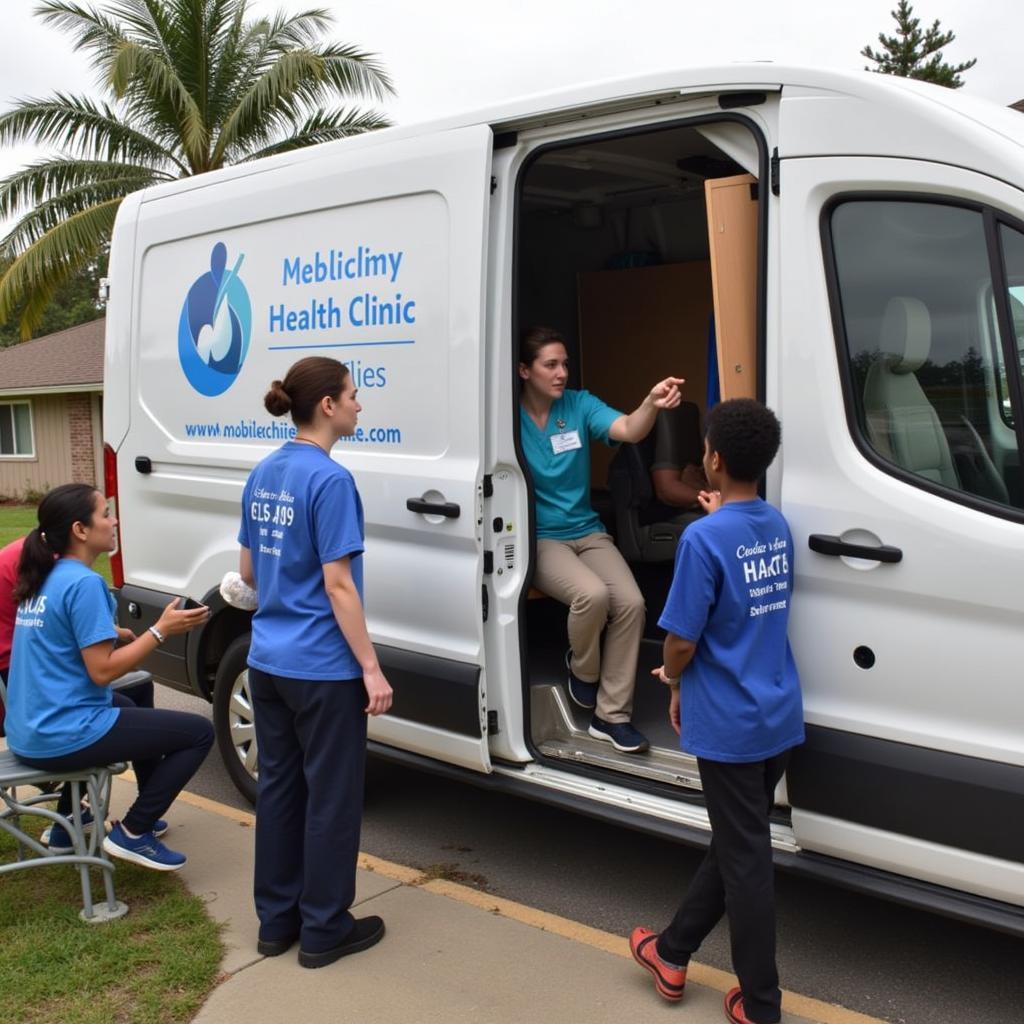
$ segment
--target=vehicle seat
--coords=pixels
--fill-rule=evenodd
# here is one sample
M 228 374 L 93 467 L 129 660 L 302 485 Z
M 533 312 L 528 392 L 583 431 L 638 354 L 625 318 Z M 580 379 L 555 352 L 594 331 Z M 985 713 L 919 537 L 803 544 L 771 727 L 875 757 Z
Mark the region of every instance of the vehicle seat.
M 931 321 L 928 309 L 918 298 L 894 297 L 887 304 L 883 317 L 879 342 L 879 354 L 869 367 L 864 384 L 864 404 L 867 434 L 876 450 L 895 464 L 921 477 L 958 489 L 960 484 L 947 439 L 936 411 L 926 396 L 915 373 L 927 361 L 931 344 Z
M 655 496 L 650 474 L 659 435 L 663 449 L 673 452 L 673 461 L 680 464 L 699 463 L 703 446 L 698 406 L 684 401 L 677 409 L 660 411 L 654 428 L 647 438 L 637 444 L 621 444 L 609 467 L 609 486 L 616 529 L 616 542 L 626 562 L 664 562 L 673 560 L 680 537 L 686 526 L 702 516 L 702 512 L 688 512 L 663 505 Z

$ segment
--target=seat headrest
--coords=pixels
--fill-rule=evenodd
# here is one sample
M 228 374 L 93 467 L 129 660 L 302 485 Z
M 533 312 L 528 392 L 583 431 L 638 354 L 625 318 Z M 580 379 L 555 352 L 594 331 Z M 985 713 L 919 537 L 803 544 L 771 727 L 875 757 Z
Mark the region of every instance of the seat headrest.
M 910 297 L 893 297 L 888 301 L 883 316 L 880 335 L 880 349 L 885 356 L 888 367 L 894 374 L 904 374 L 913 372 L 920 368 L 927 359 L 930 351 L 931 337 L 931 324 L 929 310 L 921 300 Z

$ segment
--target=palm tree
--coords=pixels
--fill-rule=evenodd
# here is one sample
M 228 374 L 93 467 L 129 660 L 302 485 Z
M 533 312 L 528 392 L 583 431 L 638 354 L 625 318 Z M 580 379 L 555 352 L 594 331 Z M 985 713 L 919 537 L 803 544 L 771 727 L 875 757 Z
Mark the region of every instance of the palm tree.
M 126 194 L 152 185 L 384 127 L 390 122 L 381 114 L 352 107 L 326 105 L 354 97 L 379 101 L 395 92 L 378 58 L 351 45 L 320 41 L 334 19 L 325 8 L 247 21 L 248 0 L 109 0 L 100 7 L 86 7 L 69 0 L 43 0 L 35 13 L 74 36 L 75 48 L 86 52 L 109 99 L 103 101 L 60 93 L 41 99 L 22 99 L 0 119 L 0 145 L 29 141 L 59 150 L 0 181 L 0 218 L 18 218 L 0 245 L 0 256 L 13 260 L 0 280 L 0 324 L 19 311 L 22 337 L 30 337 L 57 288 L 108 246 L 117 208 Z

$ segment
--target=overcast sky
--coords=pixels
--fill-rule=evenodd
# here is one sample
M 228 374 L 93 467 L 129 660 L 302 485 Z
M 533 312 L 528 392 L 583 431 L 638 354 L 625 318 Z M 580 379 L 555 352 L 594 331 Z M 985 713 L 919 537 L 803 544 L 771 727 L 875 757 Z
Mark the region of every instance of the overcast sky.
M 767 60 L 856 70 L 864 65 L 859 49 L 895 27 L 890 12 L 897 0 L 735 0 L 721 4 L 680 0 L 491 0 L 363 0 L 250 0 L 253 12 L 326 6 L 335 13 L 334 37 L 380 54 L 400 94 L 387 108 L 394 121 L 408 122 L 487 105 L 513 97 L 595 79 L 716 62 Z M 926 25 L 936 18 L 958 37 L 943 55 L 951 63 L 977 56 L 978 65 L 965 75 L 967 92 L 1006 105 L 1024 97 L 1024 73 L 1020 54 L 1024 40 L 1024 4 L 1019 0 L 919 0 L 914 11 Z M 36 0 L 4 0 L 0 38 L 0 109 L 7 109 L 15 98 L 46 96 L 58 90 L 97 96 L 99 92 L 82 56 L 73 52 L 67 36 L 32 16 Z M 37 154 L 27 147 L 0 152 L 0 176 L 7 175 Z

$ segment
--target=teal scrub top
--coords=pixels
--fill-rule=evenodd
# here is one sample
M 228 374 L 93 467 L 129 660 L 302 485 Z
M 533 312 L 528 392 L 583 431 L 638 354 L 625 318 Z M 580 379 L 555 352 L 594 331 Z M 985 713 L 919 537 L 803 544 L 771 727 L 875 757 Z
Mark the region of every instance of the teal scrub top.
M 590 505 L 590 467 L 589 444 L 592 439 L 614 446 L 608 435 L 611 424 L 623 414 L 609 406 L 587 391 L 566 390 L 552 405 L 545 429 L 541 431 L 526 411 L 520 406 L 522 447 L 534 482 L 537 537 L 541 539 L 573 540 L 605 530 L 603 524 Z M 578 448 L 571 436 L 574 431 L 578 436 Z M 566 449 L 556 453 L 555 444 Z M 567 439 L 560 444 L 556 439 L 560 436 Z

